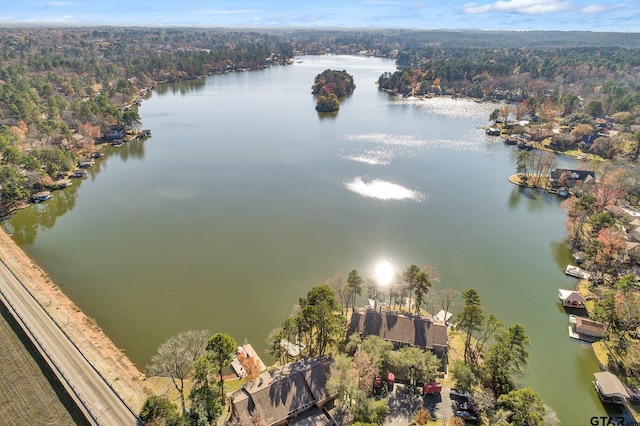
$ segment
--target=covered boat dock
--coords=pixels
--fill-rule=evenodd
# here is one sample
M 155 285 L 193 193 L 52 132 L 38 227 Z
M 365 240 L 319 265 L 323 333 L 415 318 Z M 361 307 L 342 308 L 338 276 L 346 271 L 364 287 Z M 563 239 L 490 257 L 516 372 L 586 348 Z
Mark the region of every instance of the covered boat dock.
M 617 376 L 607 371 L 594 373 L 594 379 L 593 384 L 600 398 L 603 402 L 620 405 L 624 405 L 630 396 L 626 388 Z

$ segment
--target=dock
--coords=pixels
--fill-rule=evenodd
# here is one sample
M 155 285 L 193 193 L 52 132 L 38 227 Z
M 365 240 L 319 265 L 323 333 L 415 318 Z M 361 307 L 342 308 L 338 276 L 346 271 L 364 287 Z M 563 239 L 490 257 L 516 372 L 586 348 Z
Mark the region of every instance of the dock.
M 78 162 L 78 167 L 83 168 L 87 168 L 92 167 L 95 165 L 95 161 L 93 158 L 89 158 L 87 159 L 83 159 Z
M 246 341 L 242 346 L 238 346 L 238 350 L 236 355 L 231 363 L 231 367 L 235 374 L 240 378 L 244 377 L 247 375 L 238 357 L 245 357 L 253 359 L 259 371 L 262 372 L 267 369 L 265 364 L 257 354 L 253 347 Z
M 51 192 L 49 191 L 44 191 L 34 194 L 32 198 L 34 203 L 40 203 L 52 198 Z
M 607 329 L 606 325 L 586 318 L 574 315 L 569 315 L 569 322 L 568 331 L 570 337 L 579 340 L 591 343 L 600 340 L 605 334 Z
M 576 266 L 570 265 L 568 265 L 565 270 L 565 274 L 581 279 L 590 279 L 591 275 L 590 273 Z

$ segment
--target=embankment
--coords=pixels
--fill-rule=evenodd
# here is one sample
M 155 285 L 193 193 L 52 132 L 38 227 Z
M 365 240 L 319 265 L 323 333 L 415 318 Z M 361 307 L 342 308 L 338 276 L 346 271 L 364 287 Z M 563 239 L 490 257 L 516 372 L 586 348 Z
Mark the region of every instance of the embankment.
M 44 271 L 30 259 L 22 249 L 18 247 L 4 230 L 0 228 L 0 255 L 2 259 L 58 324 L 92 364 L 109 383 L 134 412 L 139 412 L 147 396 L 144 387 L 144 376 L 128 358 L 125 353 L 114 344 L 97 325 L 94 320 L 86 315 L 52 282 Z

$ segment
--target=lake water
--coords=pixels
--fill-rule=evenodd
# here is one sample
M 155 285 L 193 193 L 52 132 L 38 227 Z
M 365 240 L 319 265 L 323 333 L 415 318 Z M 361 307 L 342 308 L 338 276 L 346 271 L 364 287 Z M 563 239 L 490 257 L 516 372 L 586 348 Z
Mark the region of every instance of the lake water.
M 19 212 L 4 225 L 18 243 L 87 314 L 92 317 L 140 368 L 144 368 L 160 343 L 181 330 L 198 329 L 227 332 L 241 342 L 246 338 L 263 353 L 267 334 L 287 316 L 300 296 L 336 273 L 358 269 L 363 276 L 371 274 L 379 261 L 388 259 L 398 270 L 412 264 L 437 266 L 442 281 L 433 288 L 477 289 L 483 305 L 506 323 L 522 322 L 531 340 L 529 374 L 523 379 L 557 412 L 564 425 L 587 425 L 590 417 L 605 413 L 590 383 L 597 364 L 589 347 L 567 337 L 567 314 L 558 306 L 557 289 L 574 287 L 575 281 L 562 273 L 570 258 L 562 242 L 565 233 L 559 200 L 552 196 L 517 189 L 506 180 L 515 170 L 516 150 L 485 134 L 482 129 L 495 105 L 440 98 L 429 100 L 397 100 L 378 90 L 375 82 L 381 73 L 394 70 L 393 61 L 364 57 L 306 57 L 291 66 L 215 76 L 202 80 L 158 87 L 139 109 L 143 127 L 152 129 L 152 138 L 109 149 L 84 182 L 55 193 L 53 199 Z M 318 115 L 311 89 L 314 77 L 327 68 L 345 70 L 354 76 L 357 88 L 336 115 Z

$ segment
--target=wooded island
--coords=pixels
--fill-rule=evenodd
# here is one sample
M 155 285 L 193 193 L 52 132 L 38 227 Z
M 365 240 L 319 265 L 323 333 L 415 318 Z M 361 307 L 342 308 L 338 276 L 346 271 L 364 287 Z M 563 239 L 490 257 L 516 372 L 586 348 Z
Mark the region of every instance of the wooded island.
M 356 86 L 353 80 L 353 76 L 344 71 L 339 71 L 327 69 L 320 74 L 316 76 L 312 90 L 312 94 L 317 95 L 317 103 L 315 109 L 319 112 L 334 112 L 338 111 L 340 106 L 339 99 L 352 94 Z

